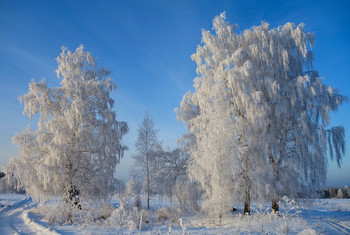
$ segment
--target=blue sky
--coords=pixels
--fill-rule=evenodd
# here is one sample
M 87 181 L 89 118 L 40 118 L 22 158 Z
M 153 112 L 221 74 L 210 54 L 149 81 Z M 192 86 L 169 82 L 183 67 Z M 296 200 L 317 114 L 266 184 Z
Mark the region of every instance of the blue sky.
M 100 66 L 106 67 L 112 71 L 111 77 L 118 83 L 117 92 L 112 96 L 115 100 L 118 120 L 124 120 L 129 123 L 130 131 L 123 140 L 131 148 L 116 170 L 116 176 L 123 179 L 127 177 L 135 142 L 137 137 L 137 128 L 147 110 L 152 117 L 159 131 L 159 138 L 167 146 L 175 147 L 177 138 L 187 131 L 176 119 L 174 108 L 179 106 L 182 97 L 192 86 L 196 67 L 190 56 L 201 41 L 201 29 L 211 30 L 212 26 L 212 19 L 221 12 L 226 11 L 227 20 L 232 23 L 238 23 L 240 31 L 258 24 L 263 20 L 269 22 L 272 28 L 290 22 L 299 23 L 304 21 L 306 31 L 315 32 L 316 44 L 314 49 L 315 67 L 325 79 L 325 83 L 340 89 L 342 94 L 350 97 L 349 65 L 350 61 L 350 1 L 342 1 L 189 1 L 105 1 L 78 0 L 34 1 L 0 0 L 0 166 L 6 165 L 10 157 L 16 155 L 18 149 L 11 142 L 12 136 L 22 131 L 30 121 L 22 115 L 23 108 L 17 98 L 27 92 L 28 85 L 32 78 L 39 80 L 45 78 L 50 86 L 58 86 L 59 82 L 54 71 L 57 66 L 55 59 L 59 54 L 61 45 L 73 51 L 81 44 L 96 57 Z M 327 185 L 350 185 L 350 152 L 348 149 L 343 160 L 343 167 L 339 170 L 334 162 L 330 162 Z M 344 125 L 346 132 L 346 146 L 350 149 L 350 103 L 345 103 L 332 117 L 331 125 Z

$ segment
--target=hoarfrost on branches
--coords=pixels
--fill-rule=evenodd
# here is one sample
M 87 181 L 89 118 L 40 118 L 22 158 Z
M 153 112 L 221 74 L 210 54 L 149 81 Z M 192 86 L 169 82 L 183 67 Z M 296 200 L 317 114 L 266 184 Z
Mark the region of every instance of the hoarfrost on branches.
M 304 24 L 288 23 L 272 30 L 266 22 L 238 34 L 233 26 L 225 21 L 225 12 L 213 20 L 214 35 L 210 31 L 202 30 L 202 41 L 192 58 L 196 63 L 198 77 L 194 79 L 194 92 L 185 94 L 179 108 L 176 109 L 178 119 L 186 124 L 190 133 L 195 139 L 195 143 L 190 150 L 189 176 L 200 183 L 205 191 L 203 206 L 213 212 L 221 214 L 234 203 L 244 201 L 244 213 L 250 213 L 250 200 L 259 201 L 272 200 L 274 210 L 278 210 L 278 199 L 285 195 L 293 197 L 301 194 L 307 196 L 319 185 L 325 181 L 327 166 L 327 146 L 332 160 L 334 155 L 339 165 L 345 150 L 344 131 L 343 127 L 334 127 L 327 129 L 330 119 L 330 111 L 336 111 L 341 103 L 348 99 L 339 94 L 337 90 L 324 84 L 312 64 L 313 56 L 311 47 L 314 42 L 314 34 L 304 32 Z
M 35 199 L 44 201 L 54 196 L 63 196 L 75 202 L 81 196 L 87 199 L 97 199 L 106 198 L 111 190 L 115 180 L 113 176 L 115 169 L 127 147 L 121 144 L 122 136 L 128 132 L 127 123 L 116 121 L 116 114 L 113 110 L 114 101 L 109 94 L 116 89 L 116 85 L 109 76 L 110 72 L 104 68 L 99 68 L 90 53 L 85 51 L 83 46 L 79 46 L 74 53 L 63 47 L 60 55 L 57 59 L 58 65 L 56 72 L 61 86 L 54 88 L 49 88 L 45 80 L 37 82 L 33 80 L 30 84 L 28 93 L 19 98 L 24 105 L 24 114 L 31 118 L 38 115 L 39 119 L 36 130 L 29 127 L 21 133 L 13 137 L 13 141 L 19 148 L 19 154 L 17 158 L 12 158 L 6 170 L 13 173 L 22 187 Z
M 158 131 L 155 127 L 155 125 L 151 117 L 146 113 L 143 120 L 142 124 L 138 127 L 138 138 L 135 145 L 136 147 L 137 153 L 132 156 L 135 161 L 135 168 L 139 173 L 143 181 L 143 187 L 142 191 L 147 194 L 147 209 L 149 209 L 149 203 L 151 195 L 156 192 L 156 181 L 157 163 L 156 158 L 157 152 L 160 148 L 160 144 L 158 140 L 157 133 Z

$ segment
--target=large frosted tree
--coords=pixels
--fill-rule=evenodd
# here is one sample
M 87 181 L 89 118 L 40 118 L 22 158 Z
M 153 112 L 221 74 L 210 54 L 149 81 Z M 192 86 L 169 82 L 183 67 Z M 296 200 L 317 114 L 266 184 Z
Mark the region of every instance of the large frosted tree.
M 276 210 L 278 197 L 283 195 L 294 196 L 298 193 L 307 194 L 325 180 L 327 165 L 327 145 L 333 159 L 333 151 L 339 164 L 344 150 L 344 129 L 340 127 L 328 128 L 330 111 L 336 111 L 338 107 L 346 98 L 331 87 L 323 84 L 317 72 L 311 69 L 313 56 L 310 50 L 313 40 L 313 35 L 305 32 L 302 24 L 297 26 L 289 23 L 275 29 L 270 29 L 267 23 L 252 27 L 241 34 L 237 34 L 234 26 L 227 24 L 224 13 L 213 20 L 215 34 L 203 30 L 202 43 L 191 57 L 197 64 L 198 77 L 194 80 L 194 93 L 189 92 L 185 95 L 177 112 L 179 119 L 185 122 L 191 134 L 195 136 L 196 144 L 191 149 L 189 173 L 192 178 L 200 182 L 206 192 L 204 206 L 208 204 L 217 211 L 221 211 L 230 203 L 244 200 L 244 213 L 249 212 L 250 200 L 260 201 L 272 200 Z
M 31 118 L 38 118 L 37 128 L 28 127 L 25 131 L 12 138 L 19 149 L 19 154 L 17 158 L 12 158 L 7 169 L 15 175 L 19 183 L 34 199 L 45 200 L 53 196 L 65 197 L 66 202 L 79 203 L 79 195 L 87 199 L 97 199 L 106 198 L 111 191 L 115 180 L 113 176 L 115 169 L 127 147 L 121 144 L 122 136 L 128 132 L 127 123 L 116 121 L 116 114 L 113 108 L 114 102 L 109 93 L 116 89 L 116 85 L 109 76 L 110 72 L 103 68 L 98 67 L 94 58 L 80 46 L 74 53 L 62 47 L 62 52 L 57 59 L 58 64 L 57 75 L 60 80 L 60 87 L 49 88 L 45 80 L 37 82 L 33 80 L 30 84 L 28 93 L 19 98 L 24 105 L 24 114 Z
M 201 183 L 205 193 L 203 206 L 210 212 L 218 213 L 220 218 L 235 202 L 244 201 L 244 213 L 250 213 L 250 199 L 260 198 L 261 187 L 265 187 L 261 181 L 269 176 L 262 176 L 267 173 L 261 170 L 267 163 L 262 150 L 263 146 L 261 135 L 264 124 L 265 115 L 263 111 L 264 107 L 260 102 L 261 92 L 254 87 L 253 81 L 248 78 L 249 65 L 244 63 L 241 51 L 237 50 L 243 42 L 230 26 L 223 20 L 224 14 L 214 19 L 214 29 L 218 35 L 213 35 L 208 31 L 203 31 L 202 41 L 204 45 L 197 48 L 197 52 L 191 56 L 197 64 L 197 72 L 199 76 L 194 81 L 195 93 L 189 92 L 185 95 L 177 112 L 178 118 L 186 123 L 191 134 L 195 136 L 195 145 L 190 149 L 191 154 L 189 170 L 190 177 Z

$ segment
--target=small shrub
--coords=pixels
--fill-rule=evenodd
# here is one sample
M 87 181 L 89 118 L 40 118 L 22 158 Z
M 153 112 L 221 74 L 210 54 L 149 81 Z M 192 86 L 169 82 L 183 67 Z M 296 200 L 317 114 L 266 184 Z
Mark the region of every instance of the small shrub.
M 127 202 L 125 200 L 121 199 L 119 207 L 114 210 L 111 214 L 111 216 L 107 219 L 106 220 L 106 225 L 108 226 L 117 227 L 119 232 L 123 228 L 131 230 L 140 229 L 141 229 L 142 225 L 145 221 L 144 216 L 145 212 L 144 210 L 140 210 L 135 207 L 131 208 L 127 206 Z
M 164 221 L 168 219 L 169 217 L 169 210 L 166 208 L 161 208 L 157 210 L 157 222 Z
M 33 213 L 38 214 L 47 222 L 49 226 L 57 224 L 61 225 L 66 224 L 71 224 L 88 225 L 92 223 L 100 224 L 103 221 L 110 217 L 113 210 L 111 206 L 106 204 L 102 205 L 92 205 L 89 203 L 81 203 L 83 210 L 73 206 L 61 200 L 55 203 L 47 204 L 35 207 L 31 210 Z
M 297 234 L 299 235 L 317 235 L 317 232 L 315 230 L 308 228 L 306 229 L 305 229 L 302 231 Z

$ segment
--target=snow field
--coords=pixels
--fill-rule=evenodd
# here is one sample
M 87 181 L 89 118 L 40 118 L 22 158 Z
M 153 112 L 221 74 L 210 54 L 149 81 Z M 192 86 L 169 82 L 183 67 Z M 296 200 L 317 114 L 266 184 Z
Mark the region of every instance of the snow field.
M 266 207 L 252 205 L 253 210 L 251 216 L 243 216 L 241 208 L 221 219 L 221 226 L 218 226 L 218 218 L 193 213 L 176 211 L 176 203 L 171 207 L 170 202 L 166 200 L 161 201 L 157 198 L 152 198 L 150 211 L 140 211 L 138 215 L 143 217 L 141 227 L 132 220 L 132 212 L 125 210 L 121 216 L 121 203 L 115 196 L 110 202 L 110 207 L 101 207 L 98 211 L 86 210 L 81 214 L 81 218 L 85 217 L 85 223 L 69 224 L 53 224 L 49 226 L 48 222 L 39 213 L 49 209 L 53 214 L 58 205 L 54 202 L 44 205 L 40 205 L 24 195 L 7 194 L 9 195 L 0 195 L 0 201 L 3 207 L 0 211 L 0 234 L 114 234 L 118 233 L 123 234 L 259 234 L 263 233 L 272 234 L 311 234 L 350 234 L 350 199 L 316 199 L 313 203 L 297 202 L 281 210 L 279 215 L 274 214 Z M 108 216 L 108 218 L 96 220 L 92 219 L 98 214 Z M 146 200 L 142 200 L 142 205 L 146 206 Z M 124 206 L 132 203 L 132 200 Z

